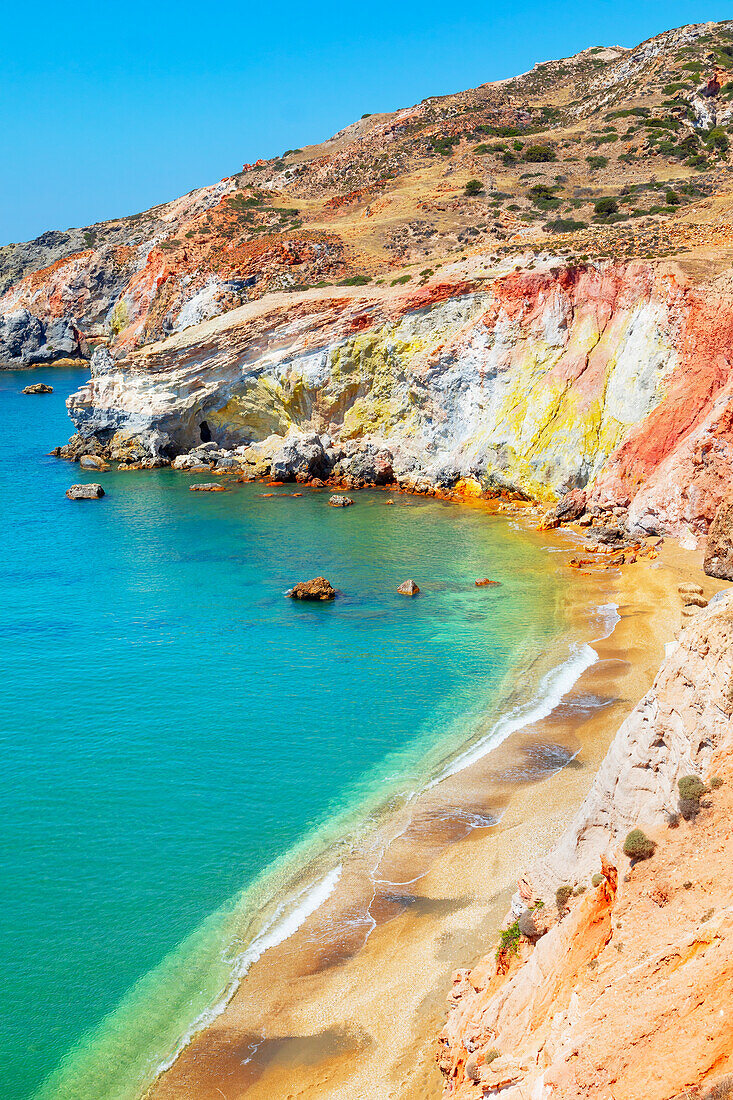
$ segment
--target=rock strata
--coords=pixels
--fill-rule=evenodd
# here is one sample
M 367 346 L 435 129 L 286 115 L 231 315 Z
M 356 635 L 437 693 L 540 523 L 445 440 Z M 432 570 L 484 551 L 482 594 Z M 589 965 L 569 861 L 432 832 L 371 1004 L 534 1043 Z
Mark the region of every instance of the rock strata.
M 299 582 L 295 584 L 293 588 L 285 594 L 289 597 L 297 600 L 308 601 L 326 601 L 333 600 L 336 595 L 336 591 L 327 579 L 321 576 L 305 582 Z

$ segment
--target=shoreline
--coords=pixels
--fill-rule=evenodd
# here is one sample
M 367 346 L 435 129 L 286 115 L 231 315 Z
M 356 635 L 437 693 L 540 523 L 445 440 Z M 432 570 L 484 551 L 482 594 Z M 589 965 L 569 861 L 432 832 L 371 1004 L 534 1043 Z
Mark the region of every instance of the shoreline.
M 610 635 L 592 644 L 598 655 L 550 711 L 518 729 L 462 769 L 450 769 L 417 797 L 418 803 L 434 785 L 455 787 L 450 804 L 474 813 L 473 824 L 462 830 L 455 818 L 436 823 L 437 806 L 428 801 L 416 826 L 414 816 L 383 866 L 375 865 L 369 908 L 372 926 L 365 934 L 364 921 L 352 915 L 351 939 L 341 927 L 341 945 L 323 953 L 323 928 L 340 920 L 332 891 L 319 911 L 320 935 L 309 914 L 296 930 L 255 962 L 223 1008 L 169 1062 L 145 1094 L 151 1100 L 185 1097 L 234 1096 L 341 1096 L 385 1096 L 383 1078 L 373 1093 L 368 1082 L 389 1051 L 397 1096 L 439 1096 L 442 1084 L 431 1057 L 453 968 L 499 928 L 521 867 L 550 846 L 584 795 L 618 725 L 648 688 L 661 660 L 672 613 L 681 611 L 675 583 L 698 573 L 697 555 L 667 545 L 658 563 L 645 562 L 619 575 L 596 570 L 578 597 L 578 612 L 587 611 L 592 589 L 617 591 L 620 617 Z M 425 979 L 420 987 L 431 1012 L 401 1045 L 390 1039 L 376 1000 L 408 1006 L 415 991 L 402 989 L 393 997 L 361 995 L 356 990 L 394 990 L 396 976 L 383 970 L 396 951 L 410 960 L 397 967 L 413 987 L 416 972 Z M 405 1049 L 415 1049 L 415 1030 L 421 1051 L 420 1091 L 399 1091 Z M 481 877 L 491 865 L 491 896 L 458 888 Z M 442 937 L 455 938 L 458 913 L 471 924 L 448 952 L 438 948 Z M 571 538 L 555 537 L 551 549 L 572 553 Z M 365 884 L 343 882 L 356 899 Z M 538 783 L 545 800 L 538 813 L 535 795 Z M 258 1016 L 269 1034 L 256 1032 Z M 291 1076 L 296 1066 L 297 1091 Z

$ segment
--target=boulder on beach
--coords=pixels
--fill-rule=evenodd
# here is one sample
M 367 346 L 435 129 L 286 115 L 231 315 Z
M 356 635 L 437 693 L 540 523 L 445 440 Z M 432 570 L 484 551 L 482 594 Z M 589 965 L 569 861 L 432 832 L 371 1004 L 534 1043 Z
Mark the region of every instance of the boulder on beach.
M 586 492 L 581 489 L 576 489 L 565 494 L 558 502 L 554 510 L 555 517 L 562 523 L 575 521 L 583 515 L 586 509 L 587 499 Z
M 326 578 L 320 576 L 305 582 L 299 582 L 290 590 L 285 594 L 290 598 L 307 601 L 314 601 L 333 600 L 336 595 L 336 591 Z
M 315 478 L 324 479 L 330 475 L 330 465 L 320 437 L 315 434 L 301 436 L 287 437 L 280 448 L 273 454 L 271 466 L 271 478 L 279 481 L 308 480 Z
M 502 583 L 488 578 L 483 578 L 475 580 L 475 586 L 479 587 L 498 586 Z
M 22 391 L 23 394 L 47 394 L 53 392 L 53 387 L 43 383 L 37 383 L 25 387 Z
M 420 593 L 420 588 L 412 579 L 408 579 L 397 588 L 397 593 L 412 597 Z
M 705 573 L 710 576 L 729 581 L 733 580 L 733 498 L 722 502 L 718 507 L 709 531 L 703 569 Z
M 201 483 L 193 484 L 189 486 L 190 491 L 209 492 L 226 492 L 227 490 L 226 486 L 215 482 L 210 482 L 206 483 Z
M 335 494 L 331 496 L 328 502 L 329 506 L 343 508 L 354 504 L 353 499 L 347 496 Z
M 71 486 L 66 492 L 66 496 L 71 500 L 93 500 L 103 497 L 105 493 L 101 485 L 97 483 L 91 483 L 89 484 L 76 484 Z

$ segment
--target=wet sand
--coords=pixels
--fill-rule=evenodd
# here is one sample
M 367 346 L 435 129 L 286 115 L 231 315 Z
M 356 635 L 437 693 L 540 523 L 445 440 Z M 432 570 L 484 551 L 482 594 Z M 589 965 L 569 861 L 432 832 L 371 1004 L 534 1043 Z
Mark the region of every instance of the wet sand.
M 586 670 L 550 716 L 514 734 L 480 760 L 420 795 L 399 818 L 391 841 L 374 863 L 374 852 L 347 861 L 337 889 L 297 932 L 254 964 L 225 1010 L 194 1039 L 148 1092 L 148 1100 L 288 1100 L 299 1097 L 362 1100 L 437 1100 L 443 1086 L 433 1058 L 454 968 L 471 964 L 492 947 L 520 872 L 551 847 L 582 800 L 618 726 L 650 686 L 663 656 L 664 646 L 681 628 L 681 602 L 676 589 L 681 580 L 697 579 L 708 596 L 725 586 L 701 575 L 701 552 L 684 552 L 667 540 L 656 561 L 643 560 L 619 573 L 597 571 L 577 577 L 578 616 L 589 607 L 615 601 L 621 618 L 610 637 L 593 645 L 600 660 Z M 569 545 L 556 535 L 555 549 Z

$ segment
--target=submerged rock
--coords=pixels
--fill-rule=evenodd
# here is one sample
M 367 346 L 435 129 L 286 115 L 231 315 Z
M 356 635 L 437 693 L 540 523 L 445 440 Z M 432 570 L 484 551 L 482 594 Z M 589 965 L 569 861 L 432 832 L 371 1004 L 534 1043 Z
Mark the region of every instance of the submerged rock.
M 397 592 L 400 594 L 412 597 L 420 593 L 420 588 L 412 579 L 408 579 L 397 588 Z
M 337 507 L 341 508 L 350 506 L 354 504 L 353 498 L 343 495 L 334 495 L 329 498 L 328 504 L 332 507 Z
M 496 586 L 500 586 L 501 582 L 486 578 L 474 580 L 475 586 L 479 587 Z
M 720 504 L 715 514 L 708 536 L 707 546 L 704 562 L 704 571 L 707 575 L 730 581 L 733 580 L 733 499 L 729 499 Z
M 21 393 L 30 395 L 37 394 L 47 394 L 53 392 L 53 387 L 43 383 L 37 383 L 24 387 Z
M 89 484 L 76 484 L 71 486 L 66 492 L 66 496 L 71 500 L 93 500 L 103 497 L 105 493 L 101 485 L 97 483 L 91 483 Z
M 290 598 L 307 601 L 314 601 L 333 600 L 336 595 L 336 591 L 326 578 L 320 576 L 305 582 L 299 582 L 290 590 L 285 594 Z
M 213 482 L 208 483 L 203 483 L 193 484 L 189 486 L 189 491 L 210 492 L 227 492 L 227 487 L 219 483 Z

